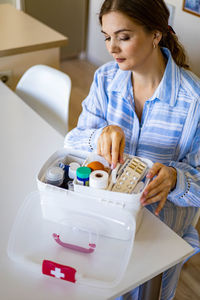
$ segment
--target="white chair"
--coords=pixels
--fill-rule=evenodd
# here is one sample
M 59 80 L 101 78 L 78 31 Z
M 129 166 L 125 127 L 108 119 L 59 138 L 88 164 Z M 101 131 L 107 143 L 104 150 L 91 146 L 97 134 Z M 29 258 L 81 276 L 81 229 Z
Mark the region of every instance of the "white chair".
M 16 93 L 33 109 L 53 127 L 64 136 L 68 130 L 68 120 L 69 102 L 71 90 L 71 81 L 70 77 L 66 74 L 60 71 L 48 66 L 44 65 L 35 65 L 27 70 L 21 78 L 18 83 L 16 89 Z

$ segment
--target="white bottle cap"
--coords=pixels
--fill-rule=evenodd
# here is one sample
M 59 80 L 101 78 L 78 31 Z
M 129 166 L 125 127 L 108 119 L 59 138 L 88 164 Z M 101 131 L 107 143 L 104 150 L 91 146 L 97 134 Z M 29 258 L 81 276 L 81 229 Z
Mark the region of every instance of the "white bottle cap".
M 76 162 L 71 162 L 69 165 L 69 173 L 68 174 L 69 178 L 74 179 L 76 176 L 76 171 L 80 166 L 81 165 Z
M 59 186 L 63 183 L 64 175 L 64 170 L 59 167 L 51 167 L 47 170 L 46 175 L 46 182 L 50 184 L 57 185 L 55 186 Z

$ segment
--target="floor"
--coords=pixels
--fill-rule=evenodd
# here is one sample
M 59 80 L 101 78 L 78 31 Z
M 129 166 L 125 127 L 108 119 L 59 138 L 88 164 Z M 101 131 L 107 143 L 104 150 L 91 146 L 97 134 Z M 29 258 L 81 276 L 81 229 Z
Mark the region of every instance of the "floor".
M 68 125 L 70 130 L 76 126 L 78 120 L 78 116 L 80 115 L 82 109 L 81 104 L 81 103 L 86 97 L 87 96 L 93 79 L 94 73 L 97 67 L 85 60 L 71 59 L 72 60 L 67 60 L 62 62 L 61 65 L 61 69 L 62 71 L 67 73 L 70 77 L 72 82 L 72 87 L 70 99 L 69 116 L 69 123 Z
M 86 97 L 89 91 L 91 83 L 92 82 L 94 73 L 97 67 L 88 62 L 89 61 L 75 59 L 71 59 L 61 63 L 61 70 L 66 73 L 71 77 L 72 83 L 72 88 L 70 104 L 69 125 L 70 130 L 75 127 L 78 119 L 78 117 L 81 112 L 81 104 L 82 100 Z M 174 300 L 200 300 L 200 253 L 191 258 L 184 266 L 181 273 L 176 293 Z M 197 225 L 198 233 L 200 234 L 200 219 Z

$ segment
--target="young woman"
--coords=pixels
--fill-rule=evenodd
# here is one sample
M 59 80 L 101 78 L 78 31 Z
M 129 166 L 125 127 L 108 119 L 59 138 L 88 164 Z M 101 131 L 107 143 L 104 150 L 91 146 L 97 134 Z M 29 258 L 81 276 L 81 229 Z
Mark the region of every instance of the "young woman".
M 101 8 L 99 18 L 108 51 L 115 60 L 106 64 L 96 71 L 89 95 L 83 102 L 83 110 L 79 118 L 77 127 L 66 135 L 65 144 L 70 147 L 91 151 L 95 149 L 101 155 L 105 157 L 114 169 L 117 162 L 123 162 L 123 153 L 149 158 L 154 164 L 148 175 L 152 180 L 145 190 L 140 200 L 151 211 L 194 247 L 199 252 L 199 244 L 198 235 L 191 224 L 200 204 L 200 81 L 194 74 L 189 71 L 184 50 L 172 28 L 168 24 L 169 12 L 163 0 L 105 0 Z M 173 299 L 181 266 L 177 265 L 164 273 L 163 278 L 161 300 L 167 300 Z M 138 288 L 133 291 L 121 297 L 121 299 L 138 299 Z

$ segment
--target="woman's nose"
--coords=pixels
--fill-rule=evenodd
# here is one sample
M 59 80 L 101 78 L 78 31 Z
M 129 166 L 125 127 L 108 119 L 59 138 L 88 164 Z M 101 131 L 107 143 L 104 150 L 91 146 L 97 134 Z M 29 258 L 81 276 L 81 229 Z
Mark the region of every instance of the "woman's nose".
M 108 50 L 111 54 L 119 52 L 119 47 L 115 41 L 111 41 L 109 46 Z

